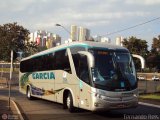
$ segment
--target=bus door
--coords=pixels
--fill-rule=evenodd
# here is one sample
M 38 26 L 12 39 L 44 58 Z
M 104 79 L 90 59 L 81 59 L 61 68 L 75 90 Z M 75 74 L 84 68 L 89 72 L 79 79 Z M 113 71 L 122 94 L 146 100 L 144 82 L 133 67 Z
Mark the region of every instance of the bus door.
M 82 51 L 84 52 L 79 52 L 79 61 L 78 59 L 79 65 L 77 74 L 80 80 L 79 81 L 79 105 L 81 108 L 90 109 L 91 105 L 91 84 L 90 69 L 90 65 L 91 61 L 89 61 L 89 59 L 87 58 L 89 58 L 88 54 L 90 53 L 86 52 Z

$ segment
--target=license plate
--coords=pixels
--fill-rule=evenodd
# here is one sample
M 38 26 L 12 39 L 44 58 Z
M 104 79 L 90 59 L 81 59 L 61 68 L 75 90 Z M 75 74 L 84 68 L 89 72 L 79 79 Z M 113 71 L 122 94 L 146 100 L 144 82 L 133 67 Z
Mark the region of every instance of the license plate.
M 123 108 L 127 106 L 124 104 L 118 104 L 117 107 L 119 108 Z

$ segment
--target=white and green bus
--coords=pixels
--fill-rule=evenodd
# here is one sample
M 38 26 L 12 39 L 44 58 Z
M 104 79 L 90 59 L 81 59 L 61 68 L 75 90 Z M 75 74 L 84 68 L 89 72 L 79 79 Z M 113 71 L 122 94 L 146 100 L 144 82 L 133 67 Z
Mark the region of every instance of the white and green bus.
M 89 110 L 93 111 L 102 110 L 118 109 L 136 107 L 138 104 L 138 98 L 137 79 L 134 65 L 132 57 L 128 50 L 126 48 L 109 44 L 104 43 L 92 42 L 74 42 L 62 45 L 46 50 L 21 60 L 20 64 L 19 85 L 20 91 L 26 95 L 30 99 L 36 97 L 60 103 L 62 103 L 64 110 L 68 108 L 70 112 L 74 111 L 75 107 Z

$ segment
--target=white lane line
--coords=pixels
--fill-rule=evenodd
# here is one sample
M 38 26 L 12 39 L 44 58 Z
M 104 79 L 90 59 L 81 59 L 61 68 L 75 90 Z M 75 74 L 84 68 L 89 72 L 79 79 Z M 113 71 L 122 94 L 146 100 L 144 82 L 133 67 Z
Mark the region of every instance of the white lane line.
M 139 104 L 152 107 L 160 108 L 160 105 L 150 104 L 150 103 L 138 102 Z

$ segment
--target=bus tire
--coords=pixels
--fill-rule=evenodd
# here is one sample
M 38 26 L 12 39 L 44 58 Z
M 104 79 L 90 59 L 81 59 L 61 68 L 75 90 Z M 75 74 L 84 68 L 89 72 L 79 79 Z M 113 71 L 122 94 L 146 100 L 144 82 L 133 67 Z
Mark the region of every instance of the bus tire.
M 67 90 L 65 90 L 63 94 L 63 109 L 67 109 L 67 98 L 69 91 Z
M 74 112 L 75 110 L 75 108 L 73 104 L 73 98 L 70 92 L 69 92 L 67 97 L 66 102 L 67 107 L 70 112 Z
M 31 94 L 31 90 L 29 86 L 28 85 L 26 94 L 28 99 L 30 100 L 34 99 L 33 98 Z

